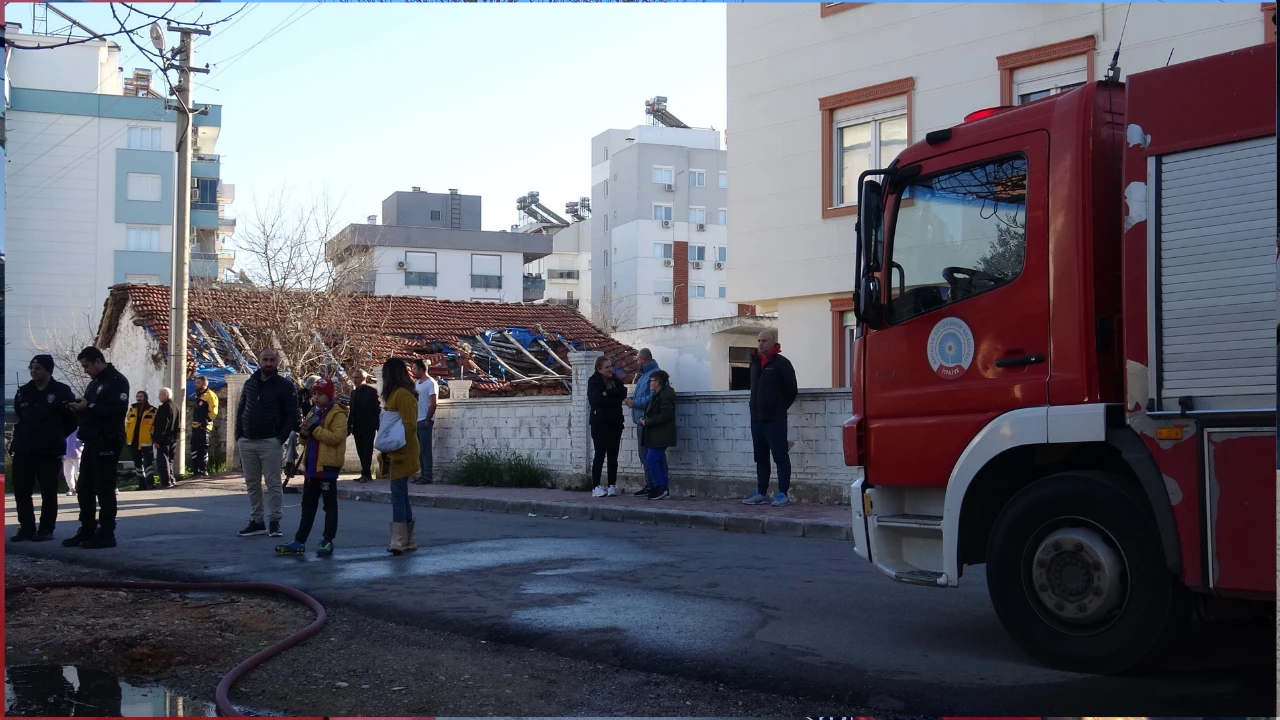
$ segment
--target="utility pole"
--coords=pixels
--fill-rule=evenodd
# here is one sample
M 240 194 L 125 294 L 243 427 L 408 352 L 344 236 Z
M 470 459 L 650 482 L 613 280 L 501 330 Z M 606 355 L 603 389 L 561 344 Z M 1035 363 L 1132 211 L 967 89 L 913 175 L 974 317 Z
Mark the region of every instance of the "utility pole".
M 187 383 L 187 351 L 191 205 L 192 115 L 207 111 L 196 111 L 191 108 L 192 72 L 208 72 L 207 68 L 192 68 L 194 35 L 211 35 L 207 29 L 184 27 L 169 23 L 167 31 L 180 33 L 180 43 L 175 53 L 176 64 L 168 62 L 165 69 L 178 69 L 179 81 L 170 94 L 177 97 L 177 104 L 167 106 L 177 111 L 177 163 L 175 197 L 175 217 L 171 283 L 171 307 L 169 341 L 169 362 L 170 384 L 174 394 L 175 424 L 179 430 L 175 449 L 174 476 L 185 473 L 186 433 L 189 429 L 186 417 Z M 163 37 L 154 25 L 152 36 L 158 50 L 163 50 Z

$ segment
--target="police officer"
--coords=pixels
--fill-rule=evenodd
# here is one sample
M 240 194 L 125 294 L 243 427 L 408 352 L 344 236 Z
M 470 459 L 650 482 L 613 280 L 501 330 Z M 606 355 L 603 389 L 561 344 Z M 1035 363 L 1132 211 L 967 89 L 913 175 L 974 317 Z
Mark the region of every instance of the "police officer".
M 58 480 L 67 437 L 76 427 L 76 418 L 67 406 L 75 400 L 75 393 L 66 385 L 51 378 L 55 363 L 51 355 L 36 355 L 28 366 L 32 380 L 18 388 L 14 402 L 17 419 L 10 448 L 14 457 L 13 466 L 14 497 L 20 528 L 12 542 L 52 540 L 58 507 Z M 41 516 L 37 529 L 32 496 L 38 483 L 41 494 Z
M 80 528 L 74 536 L 63 541 L 63 546 L 93 549 L 116 547 L 115 531 L 117 510 L 116 483 L 119 458 L 124 445 L 124 430 L 130 395 L 129 381 L 107 361 L 100 349 L 91 346 L 83 349 L 77 358 L 82 368 L 91 379 L 83 397 L 69 404 L 70 410 L 78 414 L 79 437 L 84 444 L 81 473 L 77 488 L 80 510 Z

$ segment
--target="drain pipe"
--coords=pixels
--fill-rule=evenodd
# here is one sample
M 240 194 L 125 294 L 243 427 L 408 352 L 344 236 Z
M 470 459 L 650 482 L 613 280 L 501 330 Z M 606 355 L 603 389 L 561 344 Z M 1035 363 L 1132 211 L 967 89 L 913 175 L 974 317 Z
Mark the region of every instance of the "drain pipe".
M 129 590 L 154 590 L 176 592 L 247 592 L 251 591 L 272 592 L 285 595 L 307 605 L 316 615 L 315 620 L 305 628 L 268 647 L 240 663 L 222 678 L 215 691 L 215 704 L 220 716 L 239 717 L 245 716 L 235 709 L 228 697 L 231 688 L 237 680 L 254 668 L 318 633 L 326 621 L 325 608 L 311 596 L 296 589 L 278 584 L 249 582 L 193 583 L 111 581 L 85 581 L 49 581 L 7 586 L 5 590 L 6 594 L 19 592 L 29 589 L 83 588 Z

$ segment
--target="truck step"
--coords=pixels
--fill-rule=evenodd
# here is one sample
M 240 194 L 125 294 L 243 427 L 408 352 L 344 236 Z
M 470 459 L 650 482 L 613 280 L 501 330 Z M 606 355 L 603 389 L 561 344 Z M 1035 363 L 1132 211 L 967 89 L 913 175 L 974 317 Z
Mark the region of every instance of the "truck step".
M 876 516 L 876 523 L 882 527 L 913 528 L 936 530 L 941 528 L 942 518 L 938 516 L 914 514 L 900 514 L 896 515 Z
M 939 586 L 944 573 L 918 569 L 909 571 L 899 571 L 894 573 L 894 578 L 898 581 L 904 583 L 935 587 Z

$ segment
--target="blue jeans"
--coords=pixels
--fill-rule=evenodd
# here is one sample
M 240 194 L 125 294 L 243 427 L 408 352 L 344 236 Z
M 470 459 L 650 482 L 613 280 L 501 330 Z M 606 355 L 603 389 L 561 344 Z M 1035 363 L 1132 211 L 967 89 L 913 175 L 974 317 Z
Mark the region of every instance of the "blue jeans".
M 763 495 L 768 495 L 771 468 L 769 458 L 771 453 L 778 470 L 778 488 L 780 493 L 788 493 L 790 484 L 791 466 L 789 456 L 787 419 L 783 419 L 769 422 L 751 422 L 751 431 L 755 460 L 757 468 L 757 491 Z
M 392 522 L 403 523 L 413 523 L 413 515 L 409 500 L 408 483 L 408 477 L 390 480 L 390 487 L 393 513 Z
M 668 469 L 666 459 L 666 448 L 649 448 L 647 452 L 647 465 L 653 485 L 658 489 L 668 489 Z
M 432 434 L 434 419 L 418 421 L 416 431 L 419 444 L 420 477 L 425 480 L 433 480 Z

